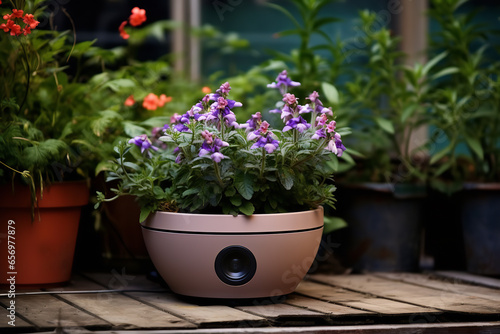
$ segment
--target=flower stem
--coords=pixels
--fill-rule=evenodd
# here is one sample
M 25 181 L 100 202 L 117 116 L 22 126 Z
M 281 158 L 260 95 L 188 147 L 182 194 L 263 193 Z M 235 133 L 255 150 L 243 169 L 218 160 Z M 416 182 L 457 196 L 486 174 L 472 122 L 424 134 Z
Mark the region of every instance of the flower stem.
M 23 107 L 26 102 L 28 96 L 30 84 L 31 72 L 28 56 L 25 47 L 19 38 L 18 39 L 18 40 L 24 53 L 26 65 L 26 80 L 27 78 L 26 88 L 23 99 L 20 105 L 19 104 L 19 109 L 21 112 Z
M 260 178 L 262 178 L 264 174 L 264 172 L 266 161 L 266 151 L 264 147 L 262 147 L 262 157 L 260 173 Z
M 224 184 L 221 178 L 220 173 L 219 167 L 217 162 L 213 161 L 214 165 L 215 174 L 218 182 L 222 189 L 224 186 Z

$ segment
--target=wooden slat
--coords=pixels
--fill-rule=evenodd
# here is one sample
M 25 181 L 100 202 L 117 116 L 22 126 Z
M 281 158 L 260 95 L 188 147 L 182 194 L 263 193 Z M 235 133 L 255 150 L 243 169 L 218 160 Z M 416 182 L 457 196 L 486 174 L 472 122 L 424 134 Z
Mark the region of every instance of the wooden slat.
M 12 320 L 8 317 L 11 313 L 6 309 L 9 305 L 10 299 L 3 299 L 0 308 L 0 332 L 4 333 L 9 332 L 16 330 L 17 331 L 21 330 L 26 331 L 29 329 L 34 329 L 34 326 L 21 318 L 19 313 L 17 312 L 15 316 L 15 322 L 14 320 L 15 327 L 7 323 Z M 16 302 L 16 308 L 17 306 L 17 300 Z
M 273 303 L 264 303 L 260 304 L 256 301 L 256 305 L 242 306 L 236 307 L 237 309 L 257 315 L 266 318 L 272 323 L 276 325 L 296 326 L 309 324 L 310 325 L 317 323 L 324 323 L 328 318 L 324 313 L 318 312 L 287 304 L 281 303 L 277 304 Z
M 435 271 L 434 274 L 445 277 L 457 280 L 462 280 L 465 282 L 481 285 L 492 288 L 500 289 L 500 279 L 496 279 L 494 278 L 475 275 L 468 273 L 464 272 L 450 271 Z
M 261 334 L 281 334 L 285 333 L 292 334 L 330 334 L 334 333 L 349 334 L 421 334 L 495 334 L 500 332 L 500 322 L 489 322 L 467 323 L 461 322 L 459 323 L 436 323 L 430 324 L 426 323 L 414 324 L 388 324 L 366 325 L 330 326 L 295 327 L 277 328 L 254 328 L 250 329 L 238 328 L 226 328 L 186 330 L 150 331 L 107 331 L 99 332 L 99 334 L 201 334 L 240 334 L 244 333 Z M 54 334 L 52 333 L 39 333 L 42 334 Z
M 87 273 L 83 274 L 83 276 L 96 282 L 107 288 L 112 289 L 125 289 L 129 290 L 131 289 L 146 290 L 169 291 L 164 287 L 159 284 L 148 279 L 143 275 L 138 275 L 127 273 L 125 269 L 117 270 L 114 269 L 106 273 Z
M 436 277 L 431 275 L 427 275 L 411 273 L 378 273 L 374 276 L 390 279 L 432 288 L 445 291 L 487 299 L 500 302 L 500 290 L 493 289 L 481 286 L 475 286 L 458 282 L 445 281 Z
M 219 324 L 226 326 L 231 324 L 242 323 L 257 325 L 265 322 L 265 319 L 224 305 L 210 305 L 206 306 L 185 302 L 175 295 L 171 294 L 157 294 L 138 292 L 131 292 L 126 295 L 154 306 L 177 316 L 188 320 L 198 326 L 215 326 Z M 89 277 L 106 286 L 110 287 L 109 282 L 113 282 L 111 274 L 88 274 Z M 129 277 L 131 283 L 126 284 L 127 288 L 134 287 L 134 283 L 140 286 L 148 286 L 153 289 L 156 284 L 147 283 L 144 278 L 139 277 L 133 278 Z M 127 281 L 123 277 L 121 281 Z
M 372 294 L 376 296 L 417 305 L 448 311 L 483 314 L 495 314 L 500 313 L 500 306 L 497 302 L 472 296 L 466 296 L 456 293 L 428 288 L 402 282 L 392 281 L 370 275 L 350 275 L 330 276 L 319 274 L 311 275 L 312 280 L 360 292 Z
M 245 327 L 262 325 L 266 322 L 264 318 L 235 309 L 225 305 L 199 305 L 194 302 L 186 302 L 174 295 L 168 294 L 154 294 L 148 293 L 135 292 L 131 293 L 127 293 L 127 295 L 150 304 L 175 315 L 186 319 L 195 324 L 202 327 L 226 326 L 233 326 L 240 325 Z
M 64 302 L 53 296 L 47 295 L 32 295 L 28 296 L 16 295 L 16 312 L 39 328 L 55 328 L 59 326 L 64 327 L 102 327 L 110 324 L 95 316 L 89 314 Z M 4 304 L 9 301 L 1 297 L 0 302 Z
M 114 328 L 195 328 L 195 325 L 185 320 L 145 304 L 135 299 L 120 293 L 94 293 L 90 294 L 60 294 L 59 297 L 92 313 L 111 323 Z M 100 290 L 105 289 L 102 285 L 89 280 L 85 277 L 81 276 L 74 276 L 69 285 L 63 288 L 68 291 L 79 290 Z M 148 292 L 149 295 L 168 296 L 167 292 Z M 109 282 L 115 282 L 110 274 L 107 278 Z M 120 285 L 115 285 L 111 284 L 110 287 L 114 287 L 121 290 Z M 130 288 L 127 284 L 122 283 L 122 288 L 126 286 Z M 154 288 L 149 285 L 149 289 Z
M 293 294 L 287 298 L 286 304 L 289 304 L 306 308 L 311 310 L 316 311 L 322 312 L 332 316 L 341 316 L 364 315 L 371 315 L 375 314 L 374 312 L 363 310 L 358 309 L 346 306 L 336 304 L 329 302 L 311 298 L 297 294 Z
M 295 292 L 308 296 L 331 302 L 332 302 L 351 307 L 383 314 L 400 315 L 404 314 L 429 313 L 440 312 L 434 309 L 413 305 L 407 303 L 371 296 L 365 294 L 317 283 L 306 281 L 302 281 Z

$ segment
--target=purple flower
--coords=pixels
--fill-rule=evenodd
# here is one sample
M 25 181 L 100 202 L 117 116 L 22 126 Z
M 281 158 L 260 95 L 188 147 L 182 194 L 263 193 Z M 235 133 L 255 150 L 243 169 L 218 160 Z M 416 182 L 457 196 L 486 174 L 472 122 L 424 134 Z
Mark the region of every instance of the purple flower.
M 328 144 L 325 148 L 335 154 L 339 157 L 341 157 L 343 153 L 346 149 L 341 140 L 341 135 L 337 133 L 335 133 L 334 137 L 330 140 Z
M 242 106 L 242 104 L 233 100 L 226 99 L 222 96 L 218 96 L 216 101 L 210 107 L 210 112 L 206 114 L 203 118 L 207 121 L 216 123 L 222 118 L 227 126 L 231 126 L 237 128 L 240 126 L 236 121 L 236 117 L 231 110 L 234 107 L 238 107 Z
M 272 132 L 268 130 L 270 124 L 266 121 L 264 121 L 260 124 L 260 128 L 248 134 L 247 139 L 250 140 L 258 139 L 251 147 L 251 149 L 259 148 L 263 147 L 267 153 L 271 153 L 275 151 L 279 146 L 279 142 L 272 137 Z
M 221 148 L 229 145 L 228 143 L 221 140 L 222 139 L 217 138 L 211 133 L 207 130 L 203 130 L 201 134 L 205 141 L 203 142 L 199 152 L 199 157 L 204 156 L 209 154 L 212 160 L 218 163 L 223 159 L 228 157 L 219 152 Z
M 310 137 L 313 139 L 315 139 L 326 138 L 327 136 L 324 128 L 321 128 L 317 130 L 313 136 Z
M 292 118 L 288 121 L 283 129 L 283 132 L 285 132 L 292 129 L 296 129 L 301 133 L 310 128 L 312 124 L 307 123 L 307 121 L 300 116 Z
M 333 116 L 333 112 L 332 112 L 331 108 L 327 108 L 323 107 L 321 100 L 319 100 L 319 95 L 315 90 L 314 92 L 310 94 L 308 98 L 314 106 L 315 107 L 310 109 L 314 111 L 314 112 L 328 115 Z
M 304 106 L 298 106 L 299 114 L 308 113 L 310 113 L 314 110 L 309 106 L 311 105 L 307 104 Z
M 316 117 L 316 125 L 317 127 L 321 127 L 325 126 L 325 125 L 328 120 L 326 114 L 321 114 L 320 116 Z
M 335 131 L 336 127 L 336 120 L 335 122 L 334 120 L 329 123 L 328 122 L 327 128 L 327 132 L 330 133 Z
M 259 148 L 263 147 L 266 151 L 268 153 L 273 153 L 279 146 L 279 142 L 271 137 L 272 136 L 260 136 L 256 142 L 251 146 L 251 149 Z
M 256 113 L 251 116 L 251 117 L 246 123 L 239 126 L 241 128 L 246 128 L 246 131 L 253 131 L 257 129 L 260 125 L 262 117 L 261 113 L 259 112 Z
M 229 83 L 227 82 L 225 82 L 225 83 L 221 85 L 219 89 L 216 90 L 216 94 L 217 93 L 221 94 L 226 95 L 230 92 L 231 88 Z
M 288 87 L 300 86 L 300 82 L 295 82 L 288 78 L 287 71 L 283 70 L 277 77 L 275 82 L 272 83 L 267 85 L 268 88 L 277 88 L 280 90 L 281 94 L 285 94 L 285 91 L 286 93 Z
M 140 135 L 133 138 L 128 141 L 129 144 L 134 144 L 141 148 L 141 153 L 143 153 L 149 149 L 151 148 L 152 149 L 156 151 L 158 150 L 158 148 L 152 145 L 152 143 L 146 134 L 142 134 L 144 135 Z

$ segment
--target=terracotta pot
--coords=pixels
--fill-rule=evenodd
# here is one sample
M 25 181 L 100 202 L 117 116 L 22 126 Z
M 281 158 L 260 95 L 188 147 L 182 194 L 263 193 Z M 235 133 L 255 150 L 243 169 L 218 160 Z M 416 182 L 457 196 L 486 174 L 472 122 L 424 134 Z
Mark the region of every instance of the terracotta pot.
M 254 298 L 280 296 L 293 292 L 308 271 L 313 262 L 321 241 L 323 226 L 323 207 L 315 210 L 291 213 L 252 215 L 253 216 L 206 215 L 160 212 L 153 214 L 141 224 L 145 243 L 151 258 L 159 273 L 174 292 L 187 296 L 215 298 Z
M 31 220 L 31 204 L 29 187 L 16 185 L 13 191 L 11 185 L 3 185 L 0 189 L 0 224 L 1 228 L 0 237 L 0 282 L 3 284 L 7 283 L 6 279 L 13 275 L 7 272 L 15 272 L 15 284 L 25 284 L 34 285 L 58 283 L 68 281 L 70 277 L 80 217 L 81 207 L 87 204 L 89 196 L 88 188 L 85 182 L 65 182 L 61 183 L 55 183 L 44 189 L 43 196 L 37 195 L 39 208 L 35 210 L 35 220 Z M 14 228 L 15 256 L 15 268 L 9 268 L 8 260 L 8 241 L 7 237 L 9 221 Z

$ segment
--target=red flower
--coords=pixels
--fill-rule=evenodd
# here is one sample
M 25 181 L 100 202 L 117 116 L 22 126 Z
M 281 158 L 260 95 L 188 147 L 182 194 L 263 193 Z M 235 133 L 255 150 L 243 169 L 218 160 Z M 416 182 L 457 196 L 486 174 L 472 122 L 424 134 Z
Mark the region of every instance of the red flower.
M 25 14 L 24 19 L 23 17 L 23 22 L 27 24 L 28 25 L 30 29 L 35 29 L 38 25 L 40 22 L 34 19 L 34 15 L 32 14 Z
M 11 28 L 10 35 L 14 36 L 18 36 L 22 33 L 21 28 L 21 26 L 16 24 L 13 24 Z M 11 22 L 13 22 L 12 20 Z
M 210 94 L 211 92 L 211 91 L 210 87 L 206 86 L 205 85 L 202 89 L 202 93 L 206 94 Z
M 127 106 L 132 106 L 136 103 L 135 102 L 133 95 L 131 95 L 125 100 L 124 105 Z
M 12 8 L 13 15 L 12 13 L 11 18 L 22 18 L 24 13 L 24 11 L 23 10 L 13 9 Z
M 18 36 L 22 34 L 27 35 L 31 33 L 31 30 L 37 27 L 40 21 L 35 20 L 33 14 L 26 14 L 23 16 L 24 10 L 12 9 L 12 14 L 3 15 L 3 19 L 8 22 L 0 24 L 0 29 L 4 30 L 5 33 L 10 31 L 10 35 L 14 36 Z M 15 23 L 20 19 L 26 24 L 22 30 L 20 25 Z
M 26 25 L 24 29 L 22 29 L 22 34 L 26 35 L 25 36 L 31 33 L 31 29 L 29 25 Z
M 134 7 L 131 12 L 133 12 L 132 13 L 129 18 L 129 21 L 132 26 L 138 26 L 142 24 L 142 23 L 146 21 L 146 11 L 143 9 L 138 8 L 140 7 Z
M 120 36 L 124 39 L 128 39 L 130 36 L 125 30 L 124 28 L 127 24 L 128 23 L 127 21 L 123 21 L 119 27 Z
M 156 110 L 158 107 L 159 100 L 158 96 L 152 93 L 150 93 L 144 98 L 143 103 L 143 107 L 148 110 Z

